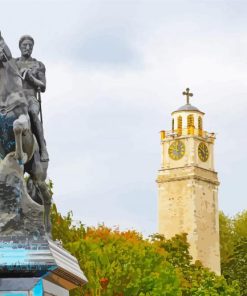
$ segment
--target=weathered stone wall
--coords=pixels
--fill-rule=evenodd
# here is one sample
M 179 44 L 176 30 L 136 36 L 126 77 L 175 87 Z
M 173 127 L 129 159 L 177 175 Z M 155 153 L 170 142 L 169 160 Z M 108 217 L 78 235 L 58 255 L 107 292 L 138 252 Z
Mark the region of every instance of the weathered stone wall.
M 218 180 L 215 172 L 192 166 L 179 168 L 160 170 L 157 178 L 159 199 L 158 206 L 159 233 L 163 234 L 168 238 L 180 233 L 187 233 L 189 242 L 191 246 L 190 251 L 194 261 L 198 259 L 207 267 L 219 274 L 220 270 L 219 237 L 218 207 L 217 196 Z

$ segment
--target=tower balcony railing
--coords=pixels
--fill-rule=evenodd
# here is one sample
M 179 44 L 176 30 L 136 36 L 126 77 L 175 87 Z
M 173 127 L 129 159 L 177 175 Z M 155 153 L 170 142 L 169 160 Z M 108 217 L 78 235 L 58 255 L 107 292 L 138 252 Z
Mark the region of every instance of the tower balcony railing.
M 184 136 L 189 136 L 187 135 L 194 136 L 198 136 L 204 138 L 215 138 L 215 134 L 214 133 L 210 133 L 202 129 L 197 129 L 192 126 L 190 127 L 181 129 L 177 129 L 166 131 L 162 130 L 160 133 L 161 141 L 165 140 L 166 139 L 176 138 Z

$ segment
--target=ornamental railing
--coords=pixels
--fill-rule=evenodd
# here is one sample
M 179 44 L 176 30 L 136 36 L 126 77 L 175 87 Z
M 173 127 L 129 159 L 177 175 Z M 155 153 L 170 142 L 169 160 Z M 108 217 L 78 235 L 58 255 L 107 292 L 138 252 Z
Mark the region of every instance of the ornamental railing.
M 164 140 L 168 138 L 175 138 L 177 137 L 190 135 L 193 136 L 198 136 L 204 138 L 215 137 L 215 135 L 214 133 L 210 133 L 202 129 L 197 129 L 192 126 L 190 127 L 181 129 L 177 129 L 166 131 L 162 130 L 160 133 L 161 140 Z

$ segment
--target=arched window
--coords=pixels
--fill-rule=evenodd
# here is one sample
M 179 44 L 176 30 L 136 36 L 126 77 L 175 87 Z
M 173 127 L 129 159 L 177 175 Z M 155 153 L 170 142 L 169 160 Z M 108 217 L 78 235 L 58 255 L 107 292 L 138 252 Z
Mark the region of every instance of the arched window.
M 194 134 L 194 116 L 191 114 L 187 116 L 187 128 L 188 134 Z
M 174 132 L 174 119 L 172 119 L 172 132 Z
M 177 133 L 179 136 L 182 135 L 182 116 L 179 116 L 177 120 Z
M 194 117 L 191 113 L 191 115 L 188 115 L 187 118 L 187 128 L 192 127 L 194 127 Z
M 202 136 L 203 131 L 202 122 L 202 118 L 200 115 L 198 118 L 198 135 L 201 136 Z

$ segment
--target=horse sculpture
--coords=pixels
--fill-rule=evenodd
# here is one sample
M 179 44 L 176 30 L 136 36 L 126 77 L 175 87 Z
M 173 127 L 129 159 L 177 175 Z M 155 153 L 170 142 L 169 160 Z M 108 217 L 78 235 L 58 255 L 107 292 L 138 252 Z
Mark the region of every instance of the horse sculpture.
M 44 223 L 46 232 L 50 235 L 51 229 L 50 217 L 51 195 L 45 181 L 47 176 L 48 162 L 41 162 L 39 148 L 36 138 L 32 131 L 32 128 L 28 111 L 28 103 L 22 87 L 22 78 L 14 60 L 8 47 L 0 33 L 0 158 L 3 159 L 12 155 L 21 167 L 23 167 L 23 173 L 28 173 L 27 188 L 29 194 L 34 201 L 44 206 Z

